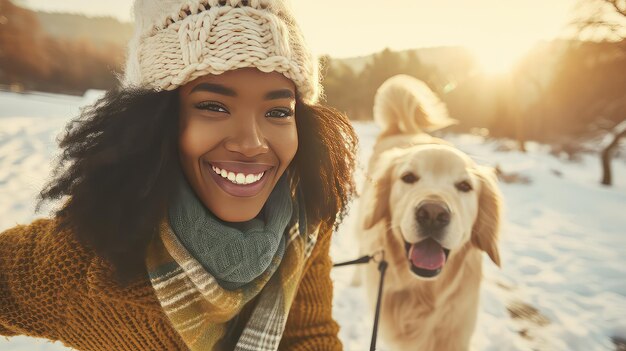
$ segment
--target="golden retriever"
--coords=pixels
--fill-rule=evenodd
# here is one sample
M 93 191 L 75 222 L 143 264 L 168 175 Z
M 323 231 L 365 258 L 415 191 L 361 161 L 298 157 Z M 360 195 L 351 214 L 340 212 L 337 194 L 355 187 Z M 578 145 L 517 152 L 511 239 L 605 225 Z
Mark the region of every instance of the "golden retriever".
M 476 164 L 472 159 L 443 140 L 432 137 L 425 133 L 455 123 L 448 117 L 446 107 L 422 81 L 401 74 L 391 78 L 381 85 L 375 97 L 374 118 L 381 129 L 368 168 L 373 181 L 364 185 L 360 201 L 356 228 L 361 254 L 370 254 L 382 249 L 389 264 L 384 284 L 380 321 L 381 336 L 390 351 L 425 351 L 468 350 L 477 315 L 481 273 L 482 251 L 486 253 L 497 266 L 501 264 L 497 245 L 501 207 L 501 197 L 493 170 Z M 374 309 L 380 275 L 376 265 L 370 264 L 361 268 L 370 306 Z

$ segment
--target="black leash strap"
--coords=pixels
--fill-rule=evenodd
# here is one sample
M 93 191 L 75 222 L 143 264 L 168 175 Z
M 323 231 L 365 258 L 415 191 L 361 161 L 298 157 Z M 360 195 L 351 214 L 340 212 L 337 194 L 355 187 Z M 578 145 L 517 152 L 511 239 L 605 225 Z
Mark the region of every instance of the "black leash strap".
M 378 325 L 380 317 L 380 309 L 382 298 L 383 285 L 385 273 L 388 265 L 384 258 L 384 251 L 380 251 L 371 256 L 369 255 L 363 256 L 355 260 L 338 263 L 333 265 L 333 267 L 338 267 L 357 264 L 363 264 L 368 263 L 375 258 L 377 254 L 380 254 L 380 260 L 378 265 L 378 269 L 380 272 L 380 277 L 375 314 L 374 323 L 371 342 L 370 351 L 375 351 L 376 348 Z
M 333 267 L 339 267 L 349 265 L 358 264 L 362 264 L 367 263 L 374 257 L 366 255 L 355 260 L 338 263 L 333 265 Z
M 375 317 L 371 343 L 370 347 L 370 351 L 375 351 L 376 347 L 376 343 L 378 326 L 380 314 L 380 308 L 382 296 L 384 277 L 388 265 L 385 260 L 379 261 L 378 269 L 380 272 L 381 277 L 380 278 L 378 292 L 376 307 Z

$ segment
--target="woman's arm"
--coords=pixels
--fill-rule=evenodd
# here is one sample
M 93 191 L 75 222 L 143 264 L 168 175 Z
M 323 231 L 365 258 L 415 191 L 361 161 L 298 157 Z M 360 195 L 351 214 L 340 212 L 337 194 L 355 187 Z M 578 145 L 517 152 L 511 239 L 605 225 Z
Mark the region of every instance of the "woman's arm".
M 12 281 L 16 267 L 16 263 L 19 259 L 15 254 L 18 245 L 23 226 L 18 226 L 0 233 L 0 335 L 7 336 L 13 336 L 21 334 L 18 330 L 18 317 L 21 311 L 13 296 L 12 287 L 16 283 Z
M 59 262 L 71 252 L 66 242 L 52 232 L 54 227 L 52 220 L 38 220 L 28 225 L 20 225 L 0 233 L 0 335 L 8 336 L 23 335 L 41 337 L 57 340 L 57 331 L 64 323 L 62 315 L 64 300 L 61 293 L 66 286 L 62 282 L 77 273 L 60 267 Z
M 14 330 L 13 322 L 11 324 L 11 310 L 15 305 L 9 287 L 9 278 L 10 270 L 13 268 L 12 261 L 13 238 L 19 227 L 16 227 L 0 233 L 0 335 L 5 336 L 14 336 L 20 334 Z
M 339 327 L 332 317 L 332 309 L 333 289 L 330 274 L 332 264 L 329 254 L 332 230 L 321 234 L 310 258 L 310 265 L 305 272 L 289 314 L 285 331 L 279 349 L 293 351 L 342 351 L 342 345 L 337 335 Z

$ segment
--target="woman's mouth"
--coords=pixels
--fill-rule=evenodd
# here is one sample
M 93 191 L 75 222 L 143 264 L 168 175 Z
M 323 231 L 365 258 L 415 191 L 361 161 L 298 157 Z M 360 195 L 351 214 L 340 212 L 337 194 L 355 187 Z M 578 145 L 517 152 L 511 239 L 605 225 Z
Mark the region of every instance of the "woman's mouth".
M 224 191 L 232 196 L 243 197 L 247 197 L 254 196 L 261 192 L 270 177 L 269 176 L 275 168 L 270 165 L 236 162 L 206 162 L 205 164 L 209 170 L 211 177 L 218 186 Z
M 261 179 L 266 172 L 262 172 L 258 174 L 253 174 L 237 173 L 230 171 L 225 170 L 215 166 L 212 166 L 213 171 L 220 176 L 234 184 L 245 185 L 253 184 Z

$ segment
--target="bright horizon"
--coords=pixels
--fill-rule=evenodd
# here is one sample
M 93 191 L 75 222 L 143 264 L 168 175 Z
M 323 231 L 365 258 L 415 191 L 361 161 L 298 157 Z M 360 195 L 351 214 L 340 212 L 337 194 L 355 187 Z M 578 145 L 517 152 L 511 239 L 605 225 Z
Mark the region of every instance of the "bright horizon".
M 573 17 L 576 0 L 528 0 L 523 2 L 506 0 L 442 0 L 435 2 L 424 0 L 396 0 L 393 7 L 380 1 L 334 0 L 319 0 L 313 1 L 291 0 L 292 7 L 309 45 L 316 54 L 327 54 L 335 58 L 364 56 L 388 48 L 396 50 L 441 46 L 463 46 L 473 51 L 486 70 L 494 72 L 504 72 L 537 42 L 554 39 L 564 35 L 566 27 Z M 131 21 L 132 0 L 109 0 L 105 2 L 87 2 L 83 0 L 22 0 L 21 4 L 33 9 L 46 11 L 78 13 L 90 16 L 111 16 L 126 22 Z

